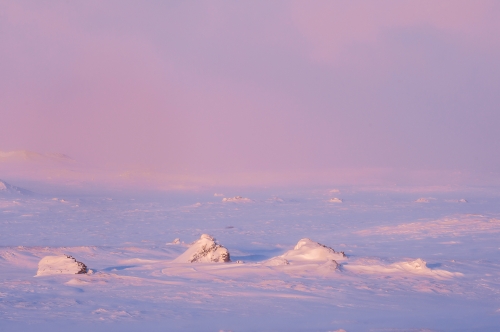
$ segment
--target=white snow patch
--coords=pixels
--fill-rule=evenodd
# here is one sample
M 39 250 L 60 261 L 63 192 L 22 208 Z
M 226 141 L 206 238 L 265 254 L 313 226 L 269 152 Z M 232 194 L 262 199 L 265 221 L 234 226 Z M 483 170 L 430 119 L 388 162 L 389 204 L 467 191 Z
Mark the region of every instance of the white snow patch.
M 195 241 L 187 250 L 172 262 L 179 263 L 210 262 L 217 262 L 222 263 L 230 261 L 230 255 L 227 249 L 221 245 L 217 243 L 215 238 L 207 234 L 202 234 L 199 240 Z
M 234 196 L 236 197 L 228 198 L 224 198 L 223 197 L 222 202 L 252 202 L 252 200 L 251 199 L 240 196 Z
M 445 200 L 446 202 L 451 203 L 468 203 L 468 201 L 466 199 L 462 198 L 460 199 L 449 199 Z
M 73 278 L 65 283 L 66 285 L 73 286 L 81 286 L 89 284 L 89 282 L 79 279 Z
M 36 276 L 40 276 L 58 274 L 81 274 L 87 272 L 87 266 L 80 262 L 76 261 L 76 259 L 70 256 L 66 255 L 61 255 L 57 256 L 46 256 L 39 262 L 38 266 L 38 270 Z

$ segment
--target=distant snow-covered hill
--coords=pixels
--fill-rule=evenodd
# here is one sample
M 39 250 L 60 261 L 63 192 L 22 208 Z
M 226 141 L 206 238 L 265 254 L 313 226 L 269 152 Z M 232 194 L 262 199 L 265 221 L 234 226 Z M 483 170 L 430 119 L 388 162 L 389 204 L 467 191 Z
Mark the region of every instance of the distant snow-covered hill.
M 0 195 L 31 195 L 34 193 L 30 191 L 29 190 L 14 186 L 4 181 L 0 180 Z
M 4 163 L 7 162 L 21 162 L 25 161 L 40 162 L 71 163 L 75 163 L 75 160 L 68 156 L 64 154 L 60 153 L 41 153 L 25 150 L 17 150 L 13 151 L 0 151 L 0 162 Z

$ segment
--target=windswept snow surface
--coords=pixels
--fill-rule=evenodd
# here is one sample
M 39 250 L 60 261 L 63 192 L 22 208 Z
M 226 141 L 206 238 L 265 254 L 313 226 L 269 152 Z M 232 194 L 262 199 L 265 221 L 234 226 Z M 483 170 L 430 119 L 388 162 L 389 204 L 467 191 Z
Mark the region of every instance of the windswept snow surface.
M 331 188 L 264 190 L 242 191 L 242 197 L 251 197 L 253 204 L 228 204 L 212 193 L 231 191 L 227 188 L 211 188 L 205 192 L 139 193 L 55 193 L 31 196 L 0 197 L 0 331 L 111 331 L 387 331 L 498 331 L 500 324 L 500 190 L 489 188 L 467 188 L 452 191 L 376 190 L 342 187 L 343 204 L 330 204 Z M 94 273 L 78 273 L 76 261 L 66 256 L 74 257 Z M 416 197 L 433 197 L 432 204 L 415 204 Z M 43 265 L 55 273 L 34 277 Z M 460 197 L 467 197 L 468 204 L 449 204 Z M 220 264 L 226 251 L 232 260 Z M 278 203 L 269 203 L 276 197 L 281 197 Z

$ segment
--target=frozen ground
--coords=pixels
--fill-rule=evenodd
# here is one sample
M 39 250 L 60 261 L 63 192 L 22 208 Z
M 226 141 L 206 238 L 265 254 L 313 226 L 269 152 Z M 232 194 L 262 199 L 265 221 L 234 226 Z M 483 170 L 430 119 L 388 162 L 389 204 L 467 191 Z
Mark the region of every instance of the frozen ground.
M 45 195 L 3 190 L 0 195 L 0 330 L 5 331 L 140 331 L 192 330 L 197 331 L 367 331 L 499 331 L 500 325 L 500 191 L 494 188 L 472 188 L 456 190 L 424 191 L 363 190 L 359 188 L 254 190 L 218 189 L 191 193 L 126 193 Z M 203 234 L 210 234 L 231 253 L 231 263 L 178 263 L 172 262 Z M 37 276 L 38 263 L 44 256 L 69 255 L 86 265 L 92 274 L 55 275 Z M 293 252 L 294 248 L 303 237 L 346 253 L 345 259 L 327 252 Z M 225 199 L 239 196 L 247 199 Z

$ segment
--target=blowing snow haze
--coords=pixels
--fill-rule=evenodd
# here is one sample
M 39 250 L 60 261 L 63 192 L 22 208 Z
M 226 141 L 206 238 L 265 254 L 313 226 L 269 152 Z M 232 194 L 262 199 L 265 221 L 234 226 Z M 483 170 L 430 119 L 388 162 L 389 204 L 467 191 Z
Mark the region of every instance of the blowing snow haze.
M 0 0 L 0 305 L 0 331 L 74 332 L 141 331 L 339 331 L 500 331 L 500 130 L 500 0 L 271 1 L 255 0 L 230 1 L 34 0 Z
M 219 182 L 251 184 L 257 178 L 263 184 L 280 177 L 283 184 L 297 179 L 320 182 L 333 176 L 353 182 L 362 179 L 394 177 L 390 181 L 411 177 L 416 182 L 432 173 L 435 179 L 469 173 L 491 174 L 498 172 L 500 161 L 498 152 L 500 114 L 497 88 L 500 83 L 500 19 L 500 4 L 496 1 L 389 1 L 382 3 L 363 1 L 338 2 L 260 1 L 229 3 L 215 1 L 210 3 L 109 1 L 63 2 L 2 1 L 0 28 L 0 110 L 4 125 L 0 133 L 0 150 L 8 151 L 62 152 L 84 164 L 113 170 L 115 174 L 162 174 L 183 176 L 197 182 L 214 176 Z

